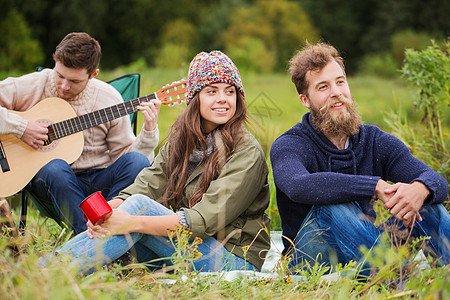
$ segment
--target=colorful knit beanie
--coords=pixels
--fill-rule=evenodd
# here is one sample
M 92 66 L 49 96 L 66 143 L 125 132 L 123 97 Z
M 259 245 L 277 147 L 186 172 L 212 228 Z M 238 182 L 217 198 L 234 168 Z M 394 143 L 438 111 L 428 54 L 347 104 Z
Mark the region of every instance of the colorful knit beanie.
M 235 86 L 240 93 L 245 97 L 245 94 L 239 72 L 237 68 L 228 56 L 220 51 L 216 50 L 209 53 L 203 52 L 196 55 L 190 64 L 188 75 L 187 89 L 186 94 L 186 103 L 188 104 L 195 94 L 205 87 L 214 83 L 227 83 Z

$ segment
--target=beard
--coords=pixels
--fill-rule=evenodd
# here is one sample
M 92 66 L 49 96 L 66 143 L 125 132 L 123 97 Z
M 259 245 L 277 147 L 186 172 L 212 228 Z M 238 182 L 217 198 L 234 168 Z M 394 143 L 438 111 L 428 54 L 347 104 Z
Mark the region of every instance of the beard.
M 343 135 L 350 136 L 358 133 L 361 125 L 361 118 L 357 109 L 356 104 L 353 99 L 342 96 L 339 96 L 338 101 L 342 102 L 346 109 L 337 110 L 337 111 L 331 108 L 336 102 L 329 102 L 321 108 L 319 109 L 315 107 L 310 103 L 310 108 L 312 123 L 314 127 L 326 136 L 341 136 Z

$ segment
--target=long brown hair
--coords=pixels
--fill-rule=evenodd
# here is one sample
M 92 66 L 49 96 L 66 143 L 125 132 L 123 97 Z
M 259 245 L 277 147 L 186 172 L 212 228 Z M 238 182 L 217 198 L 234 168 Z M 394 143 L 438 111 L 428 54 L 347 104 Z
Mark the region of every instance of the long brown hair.
M 168 177 L 168 184 L 163 196 L 165 205 L 174 209 L 179 209 L 187 174 L 187 169 L 190 155 L 195 148 L 201 147 L 206 150 L 208 148 L 205 134 L 202 131 L 201 127 L 200 104 L 199 93 L 196 93 L 183 113 L 177 119 L 171 128 L 169 140 L 170 146 L 170 153 L 167 165 L 166 173 Z M 243 135 L 243 125 L 247 120 L 247 109 L 244 100 L 245 100 L 241 93 L 236 93 L 236 111 L 233 117 L 226 123 L 218 126 L 212 133 L 220 134 L 223 142 L 223 147 L 217 147 L 206 159 L 204 172 L 202 174 L 197 188 L 189 199 L 189 207 L 192 207 L 199 202 L 209 186 L 212 180 L 216 179 L 219 175 L 227 156 L 232 153 Z

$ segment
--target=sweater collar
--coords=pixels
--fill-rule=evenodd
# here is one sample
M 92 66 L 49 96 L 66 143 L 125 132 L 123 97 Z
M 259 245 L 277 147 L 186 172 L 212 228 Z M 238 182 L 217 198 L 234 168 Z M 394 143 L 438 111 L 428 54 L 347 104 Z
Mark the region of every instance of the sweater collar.
M 348 141 L 349 145 L 344 149 L 340 150 L 323 134 L 314 128 L 310 119 L 310 112 L 304 115 L 302 123 L 306 126 L 304 126 L 306 134 L 310 136 L 311 141 L 318 145 L 318 149 L 322 149 L 323 153 L 326 155 L 327 159 L 328 172 L 335 172 L 349 174 L 357 174 L 356 159 L 356 155 L 354 151 L 355 147 L 354 147 L 359 139 L 360 131 L 356 134 L 349 137 Z

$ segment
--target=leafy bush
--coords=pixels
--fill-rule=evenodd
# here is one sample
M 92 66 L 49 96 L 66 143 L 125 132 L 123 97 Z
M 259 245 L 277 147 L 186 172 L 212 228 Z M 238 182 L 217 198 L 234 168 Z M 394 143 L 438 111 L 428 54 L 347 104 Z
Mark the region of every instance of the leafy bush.
M 414 105 L 423 115 L 422 119 L 426 124 L 437 151 L 442 150 L 447 151 L 444 140 L 441 123 L 441 117 L 443 109 L 448 109 L 450 96 L 450 42 L 447 42 L 443 51 L 435 44 L 420 52 L 410 49 L 405 52 L 405 63 L 401 71 L 403 76 L 409 84 L 419 89 Z
M 19 71 L 26 71 L 33 70 L 35 66 L 42 63 L 44 59 L 44 55 L 39 42 L 31 37 L 31 31 L 26 22 L 22 14 L 15 10 L 11 10 L 4 19 L 0 21 L 0 68 L 4 71 L 10 71 L 14 70 Z
M 434 44 L 422 51 L 417 51 L 410 49 L 406 50 L 405 55 L 405 63 L 401 69 L 402 75 L 410 85 L 417 91 L 414 104 L 415 109 L 421 114 L 422 124 L 425 123 L 425 128 L 421 128 L 421 132 L 419 133 L 409 126 L 406 120 L 402 115 L 402 111 L 395 113 L 391 113 L 385 116 L 385 121 L 392 129 L 395 135 L 402 139 L 416 157 L 423 161 L 441 174 L 449 181 L 450 179 L 450 154 L 446 144 L 446 139 L 448 139 L 448 133 L 443 133 L 442 120 L 448 110 L 450 95 L 450 60 L 449 56 L 450 44 L 448 41 L 443 50 Z

